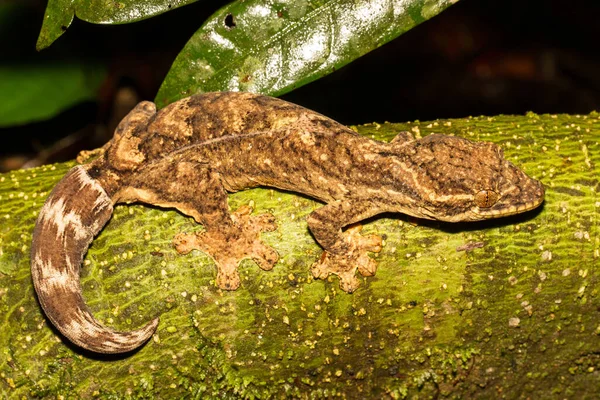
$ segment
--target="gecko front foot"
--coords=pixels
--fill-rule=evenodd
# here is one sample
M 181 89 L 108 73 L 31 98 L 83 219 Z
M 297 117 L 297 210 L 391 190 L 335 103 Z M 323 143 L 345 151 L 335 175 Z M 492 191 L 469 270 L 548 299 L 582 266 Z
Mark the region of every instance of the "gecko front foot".
M 260 233 L 264 231 L 272 231 L 277 228 L 274 216 L 270 214 L 264 214 L 256 216 L 250 216 L 252 209 L 248 206 L 243 206 L 231 215 L 233 224 L 229 229 L 219 229 L 219 227 L 204 232 L 192 233 L 182 233 L 175 236 L 173 243 L 179 253 L 186 254 L 195 249 L 205 252 L 213 258 L 218 269 L 216 283 L 221 289 L 234 290 L 240 286 L 240 279 L 238 271 L 238 266 L 241 260 L 249 258 L 255 261 L 262 270 L 271 270 L 279 257 L 276 251 L 263 243 L 260 239 Z
M 381 252 L 382 244 L 381 236 L 375 235 L 362 236 L 360 233 L 362 226 L 358 225 L 348 228 L 344 233 L 344 240 L 348 246 L 349 250 L 343 254 L 336 254 L 326 251 L 324 251 L 319 261 L 313 264 L 311 271 L 314 277 L 320 279 L 326 279 L 330 274 L 334 274 L 338 276 L 340 280 L 340 288 L 346 292 L 351 293 L 357 289 L 361 282 L 356 277 L 356 269 L 362 276 L 371 276 L 375 274 L 377 267 L 376 262 L 368 256 L 367 252 Z

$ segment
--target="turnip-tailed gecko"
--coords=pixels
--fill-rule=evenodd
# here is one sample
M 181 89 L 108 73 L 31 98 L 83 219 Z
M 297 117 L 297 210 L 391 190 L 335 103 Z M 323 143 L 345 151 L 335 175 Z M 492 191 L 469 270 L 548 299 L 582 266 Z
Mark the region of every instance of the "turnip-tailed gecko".
M 175 247 L 183 254 L 195 248 L 207 253 L 214 259 L 217 269 L 216 284 L 223 289 L 234 290 L 241 284 L 237 269 L 240 259 L 251 258 L 264 270 L 270 270 L 278 260 L 278 253 L 260 241 L 260 232 L 276 229 L 274 218 L 267 214 L 251 217 L 249 207 L 243 207 L 232 213 L 228 210 L 227 193 L 259 186 L 273 187 L 303 194 L 326 203 L 307 217 L 308 228 L 325 251 L 310 269 L 315 278 L 324 278 L 331 274 L 339 276 L 341 290 L 352 292 L 359 286 L 356 271 L 367 277 L 376 273 L 376 263 L 367 253 L 381 250 L 381 238 L 375 235 L 361 236 L 359 227 L 343 228 L 383 212 L 397 212 L 420 218 L 454 222 L 480 220 L 510 215 L 533 209 L 543 203 L 544 189 L 541 183 L 531 178 L 504 158 L 502 150 L 494 144 L 435 134 L 417 140 L 405 131 L 388 143 L 372 140 L 320 114 L 278 99 L 249 93 L 217 92 L 191 96 L 171 104 L 157 112 L 152 102 L 141 102 L 119 124 L 112 139 L 90 163 L 72 168 L 49 195 L 40 213 L 34 230 L 31 257 L 32 278 L 39 301 L 46 315 L 58 330 L 72 342 L 88 350 L 103 353 L 121 353 L 136 349 L 151 337 L 158 324 L 158 317 L 139 330 L 127 332 L 116 331 L 97 322 L 82 298 L 80 279 L 81 262 L 92 240 L 110 218 L 116 203 L 142 202 L 158 206 L 175 208 L 204 226 L 203 233 L 180 234 L 174 238 Z

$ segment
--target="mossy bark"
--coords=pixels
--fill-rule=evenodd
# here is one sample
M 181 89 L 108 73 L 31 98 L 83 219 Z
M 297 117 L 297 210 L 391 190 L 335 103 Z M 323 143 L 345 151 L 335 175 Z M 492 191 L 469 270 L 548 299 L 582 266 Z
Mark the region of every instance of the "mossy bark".
M 547 191 L 544 207 L 526 214 L 494 221 L 455 225 L 417 221 L 398 215 L 388 215 L 366 223 L 364 231 L 384 235 L 386 245 L 377 257 L 379 268 L 375 277 L 364 278 L 358 291 L 351 295 L 341 292 L 335 279 L 314 282 L 308 270 L 321 252 L 307 230 L 305 216 L 320 205 L 311 199 L 268 189 L 249 190 L 229 196 L 231 208 L 252 202 L 256 213 L 273 212 L 280 228 L 263 236 L 282 256 L 273 271 L 265 272 L 248 260 L 241 265 L 242 286 L 235 292 L 223 292 L 214 285 L 215 267 L 207 256 L 197 251 L 182 257 L 172 248 L 171 239 L 176 233 L 201 229 L 190 219 L 174 211 L 138 205 L 118 206 L 110 223 L 96 239 L 86 257 L 81 279 L 85 298 L 99 319 L 118 329 L 132 329 L 160 314 L 161 321 L 157 334 L 142 350 L 124 357 L 107 357 L 84 353 L 63 340 L 44 317 L 34 295 L 29 270 L 29 254 L 34 220 L 47 194 L 72 164 L 55 165 L 0 175 L 0 396 L 14 398 L 327 398 L 598 398 L 600 394 L 600 144 L 600 115 L 579 116 L 530 114 L 520 117 L 486 117 L 403 124 L 373 124 L 358 127 L 359 132 L 386 141 L 403 129 L 423 136 L 433 131 L 500 143 L 509 159 L 545 184 Z

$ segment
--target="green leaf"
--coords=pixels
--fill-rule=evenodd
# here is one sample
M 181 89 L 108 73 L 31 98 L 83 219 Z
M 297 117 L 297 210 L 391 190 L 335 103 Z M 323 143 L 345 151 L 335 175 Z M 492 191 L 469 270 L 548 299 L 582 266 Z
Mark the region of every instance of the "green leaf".
M 195 93 L 220 90 L 249 91 L 273 95 L 279 95 L 324 76 L 393 39 L 420 23 L 432 17 L 459 0 L 409 0 L 403 1 L 381 0 L 282 0 L 267 3 L 261 0 L 236 1 L 217 11 L 191 38 L 175 61 L 156 97 L 157 105 L 162 106 Z
M 49 118 L 70 107 L 82 101 L 96 98 L 96 92 L 105 75 L 105 68 L 97 65 L 81 64 L 73 62 L 57 63 L 36 65 L 30 64 L 0 65 L 0 127 L 12 126 Z
M 36 45 L 36 49 L 39 51 L 49 46 L 65 32 L 72 22 L 74 15 L 74 0 L 48 0 L 48 4 L 46 8 L 41 30 Z
M 39 51 L 49 46 L 65 32 L 72 22 L 74 15 L 87 22 L 99 24 L 120 24 L 129 23 L 149 18 L 179 7 L 192 3 L 198 0 L 118 0 L 114 1 L 98 0 L 49 0 L 47 6 L 43 23 L 36 47 Z

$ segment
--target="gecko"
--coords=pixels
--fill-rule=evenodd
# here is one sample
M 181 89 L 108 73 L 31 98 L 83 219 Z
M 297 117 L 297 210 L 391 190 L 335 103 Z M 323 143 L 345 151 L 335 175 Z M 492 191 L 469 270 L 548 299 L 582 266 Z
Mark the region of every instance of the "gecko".
M 454 136 L 433 134 L 417 139 L 409 132 L 401 132 L 389 143 L 368 138 L 329 118 L 295 104 L 263 95 L 239 92 L 211 92 L 184 98 L 157 111 L 155 104 L 147 101 L 139 103 L 119 124 L 111 141 L 96 152 L 97 157 L 88 163 L 75 166 L 57 183 L 40 211 L 34 230 L 31 251 L 31 274 L 38 300 L 48 319 L 72 343 L 96 353 L 125 353 L 140 347 L 152 336 L 158 326 L 158 317 L 135 331 L 117 331 L 99 322 L 92 314 L 81 295 L 80 270 L 84 255 L 95 237 L 110 219 L 115 204 L 139 202 L 178 210 L 205 227 L 200 233 L 179 233 L 172 242 L 182 255 L 196 248 L 210 255 L 217 267 L 216 286 L 233 291 L 241 284 L 237 268 L 242 259 L 252 258 L 263 270 L 271 270 L 279 257 L 276 251 L 261 241 L 260 232 L 276 230 L 276 223 L 272 214 L 252 215 L 250 207 L 244 206 L 233 212 L 228 209 L 227 193 L 260 186 L 292 191 L 315 199 L 325 204 L 307 216 L 307 227 L 323 250 L 321 257 L 309 268 L 313 277 L 323 279 L 333 274 L 338 276 L 341 289 L 350 293 L 357 289 L 360 281 L 355 275 L 372 276 L 376 271 L 376 262 L 368 253 L 382 250 L 381 236 L 361 235 L 359 221 L 385 212 L 402 213 L 413 217 L 452 222 L 482 220 L 521 213 L 538 207 L 544 200 L 543 185 L 506 160 L 500 147 L 492 143 L 472 141 Z

